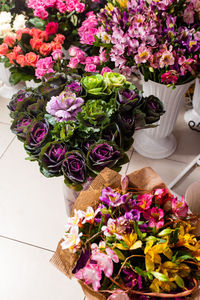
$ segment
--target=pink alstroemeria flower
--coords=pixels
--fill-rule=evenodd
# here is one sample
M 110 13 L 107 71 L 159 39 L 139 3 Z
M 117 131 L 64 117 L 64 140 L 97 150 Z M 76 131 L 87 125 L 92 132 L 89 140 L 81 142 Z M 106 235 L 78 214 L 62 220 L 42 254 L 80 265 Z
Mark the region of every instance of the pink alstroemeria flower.
M 78 271 L 75 275 L 76 278 L 80 280 L 84 280 L 86 285 L 92 284 L 92 288 L 97 292 L 100 287 L 100 282 L 102 277 L 102 273 L 100 267 L 96 264 L 89 264 L 82 269 Z
M 109 296 L 108 300 L 130 300 L 129 296 L 124 291 L 119 289 L 115 289 L 113 294 L 110 296 Z
M 162 227 L 163 227 L 164 223 L 164 212 L 161 208 L 155 207 L 154 207 L 149 210 L 144 212 L 144 214 L 143 215 L 146 220 L 149 220 L 148 226 L 151 227 L 155 227 L 158 229 Z
M 179 219 L 180 217 L 185 218 L 187 216 L 188 210 L 188 206 L 183 197 L 182 197 L 180 201 L 179 202 L 178 198 L 174 198 L 172 201 L 172 211 Z
M 138 195 L 137 200 L 137 204 L 142 210 L 146 210 L 149 209 L 152 203 L 152 201 L 153 195 L 149 194 L 145 194 L 143 195 Z

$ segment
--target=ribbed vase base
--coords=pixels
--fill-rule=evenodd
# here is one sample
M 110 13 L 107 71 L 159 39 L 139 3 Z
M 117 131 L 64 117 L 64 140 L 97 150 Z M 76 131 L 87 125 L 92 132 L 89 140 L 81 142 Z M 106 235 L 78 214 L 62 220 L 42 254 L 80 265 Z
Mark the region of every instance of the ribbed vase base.
M 145 157 L 151 158 L 154 159 L 162 159 L 172 155 L 176 148 L 177 144 L 176 140 L 173 134 L 170 135 L 164 138 L 158 139 L 151 138 L 143 132 L 142 134 L 135 134 L 134 141 L 134 149 L 140 154 Z
M 189 126 L 189 122 L 191 126 L 195 125 L 193 126 L 198 126 L 199 123 L 200 125 L 200 115 L 193 109 L 190 110 L 186 111 L 184 115 L 184 119 Z

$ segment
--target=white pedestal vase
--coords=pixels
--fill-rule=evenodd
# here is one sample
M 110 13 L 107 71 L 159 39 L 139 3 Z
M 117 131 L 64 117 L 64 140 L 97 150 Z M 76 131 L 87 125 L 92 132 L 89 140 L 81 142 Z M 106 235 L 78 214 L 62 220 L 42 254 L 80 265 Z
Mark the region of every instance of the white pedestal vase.
M 83 186 L 83 188 L 82 190 L 78 192 L 73 189 L 69 188 L 64 182 L 63 184 L 63 188 L 64 198 L 66 210 L 67 215 L 70 216 L 76 199 L 79 196 L 80 192 L 84 191 L 88 189 L 93 179 L 94 178 L 90 178 Z
M 13 95 L 14 94 L 18 92 L 19 90 L 24 88 L 24 83 L 20 83 L 16 85 L 11 85 L 9 81 L 10 73 L 9 69 L 4 67 L 4 64 L 2 63 L 0 63 L 0 82 L 1 80 L 3 84 L 0 87 L 0 95 L 6 98 L 10 99 Z
M 193 127 L 200 126 L 200 79 L 196 77 L 195 86 L 193 98 L 193 109 L 191 109 L 185 112 L 184 117 L 185 120 L 187 124 L 191 127 Z
M 191 82 L 181 85 L 177 85 L 175 89 L 172 89 L 172 87 L 167 87 L 166 85 L 154 82 L 149 79 L 146 83 L 142 77 L 143 82 L 143 86 L 144 96 L 148 96 L 153 95 L 157 97 L 162 101 L 164 105 L 165 113 L 160 119 L 156 128 L 140 130 L 140 131 L 135 133 L 134 147 L 137 152 L 142 155 L 154 159 L 160 159 L 165 158 L 169 156 L 175 151 L 177 144 L 175 137 L 172 133 L 177 117 L 182 100 L 183 101 L 185 93 L 191 84 Z

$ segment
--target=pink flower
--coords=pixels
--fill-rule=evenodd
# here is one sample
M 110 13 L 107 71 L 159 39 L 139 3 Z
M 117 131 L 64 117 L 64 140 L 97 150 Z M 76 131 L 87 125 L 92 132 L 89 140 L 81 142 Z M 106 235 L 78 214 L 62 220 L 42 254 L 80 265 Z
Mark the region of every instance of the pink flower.
M 39 59 L 36 64 L 36 69 L 35 74 L 37 78 L 37 79 L 41 79 L 44 75 L 44 74 L 49 73 L 55 73 L 54 69 L 53 71 L 54 60 L 53 62 L 52 57 L 45 57 L 47 58 Z
M 35 16 L 41 19 L 47 19 L 48 15 L 48 12 L 42 7 L 38 8 L 37 7 L 34 11 L 34 16 Z
M 135 57 L 135 60 L 137 64 L 144 63 L 146 63 L 149 58 L 151 55 L 151 51 L 145 46 L 141 45 L 138 49 L 138 53 Z
M 143 215 L 146 220 L 149 220 L 148 226 L 151 227 L 155 227 L 158 229 L 162 227 L 163 227 L 164 223 L 164 212 L 161 208 L 155 207 L 151 208 L 151 209 L 144 212 Z
M 93 254 L 92 255 L 91 259 L 97 262 L 98 265 L 100 269 L 104 272 L 106 277 L 111 277 L 113 273 L 113 262 L 111 258 L 108 255 L 101 252 L 97 252 Z
M 57 33 L 58 31 L 58 23 L 52 22 L 51 22 L 47 24 L 45 30 L 48 35 L 53 35 Z
M 113 71 L 108 67 L 104 67 L 103 69 L 102 67 L 101 75 L 103 75 L 106 71 L 106 73 L 111 72 Z
M 97 292 L 101 285 L 100 283 L 102 276 L 101 268 L 96 264 L 89 264 L 82 269 L 78 271 L 75 275 L 76 278 L 80 280 L 84 280 L 86 285 L 92 284 L 92 288 Z
M 70 68 L 74 68 L 73 69 L 77 68 L 78 65 L 80 61 L 78 61 L 80 60 L 75 57 L 71 57 L 73 58 L 70 58 L 70 60 L 67 66 Z
M 84 12 L 85 8 L 85 4 L 83 3 L 78 2 L 75 6 L 75 8 L 76 12 L 80 13 Z
M 96 65 L 94 64 L 87 64 L 85 67 L 85 71 L 88 72 L 98 72 L 100 71 L 96 70 Z
M 107 300 L 130 300 L 129 295 L 128 297 L 127 293 L 122 290 L 118 289 L 115 289 L 111 296 L 109 296 Z
M 68 51 L 70 56 L 75 57 L 80 61 L 78 62 L 84 62 L 85 60 L 85 52 L 80 49 L 80 48 L 73 46 L 71 46 Z
M 101 63 L 107 62 L 108 60 L 106 53 L 106 51 L 104 50 L 100 52 L 99 57 Z
M 140 209 L 145 210 L 149 209 L 152 203 L 152 201 L 153 195 L 149 194 L 146 194 L 142 195 L 138 195 L 137 200 L 137 205 L 138 205 Z
M 173 65 L 175 61 L 173 54 L 171 53 L 172 52 L 167 50 L 163 52 L 161 57 L 160 58 L 159 64 L 160 68 L 162 68 L 166 66 Z
M 167 72 L 161 75 L 161 82 L 165 83 L 166 84 L 176 84 L 178 80 L 178 76 L 174 74 L 172 74 L 174 73 L 170 71 L 168 72 Z
M 185 218 L 187 216 L 188 210 L 188 206 L 183 197 L 182 197 L 180 201 L 179 202 L 178 198 L 174 198 L 172 201 L 172 211 L 178 218 L 182 217 L 180 218 Z
M 190 24 L 194 23 L 194 13 L 195 13 L 193 8 L 193 4 L 191 7 L 191 5 L 187 5 L 189 6 L 184 10 L 183 17 L 184 22 L 188 23 L 186 24 Z
M 51 54 L 54 60 L 62 59 L 62 50 L 58 49 L 55 50 L 51 53 L 53 54 Z

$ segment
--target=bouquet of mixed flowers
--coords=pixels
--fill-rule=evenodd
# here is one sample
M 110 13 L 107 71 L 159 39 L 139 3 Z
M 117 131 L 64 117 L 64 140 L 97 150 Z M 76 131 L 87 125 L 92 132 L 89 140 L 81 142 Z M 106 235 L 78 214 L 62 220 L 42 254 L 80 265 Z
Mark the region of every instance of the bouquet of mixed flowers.
M 200 50 L 200 4 L 199 0 L 185 0 L 181 1 L 163 0 L 159 1 L 149 0 L 111 0 L 98 16 L 96 16 L 96 23 L 93 21 L 93 45 L 101 47 L 101 51 L 106 50 L 109 58 L 109 63 L 113 62 L 115 67 L 119 68 L 121 73 L 125 75 L 129 75 L 138 67 L 146 80 L 150 79 L 154 81 L 165 84 L 182 84 L 190 81 L 195 78 L 199 71 L 200 65 L 199 48 Z M 86 43 L 90 43 L 91 39 L 87 35 L 82 38 L 82 34 L 80 31 L 81 39 Z M 88 30 L 92 29 L 88 25 Z
M 46 30 L 43 31 L 37 28 L 26 28 L 22 29 L 18 29 L 14 35 L 8 35 L 4 38 L 3 42 L 0 46 L 0 56 L 6 67 L 8 67 L 11 73 L 10 80 L 10 84 L 16 84 L 21 81 L 41 79 L 45 74 L 50 73 L 54 73 L 57 65 L 56 62 L 62 59 L 63 56 L 62 51 L 62 45 L 64 42 L 65 38 L 62 34 L 57 34 L 57 28 L 54 32 Z
M 11 129 L 24 144 L 25 149 L 29 155 L 30 160 L 37 160 L 40 166 L 40 171 L 47 177 L 64 175 L 66 184 L 76 190 L 80 190 L 90 177 L 94 177 L 106 166 L 119 171 L 122 165 L 128 162 L 128 158 L 125 153 L 131 146 L 133 142 L 133 134 L 136 129 L 152 126 L 151 124 L 159 120 L 161 115 L 164 113 L 162 102 L 157 98 L 153 96 L 144 98 L 132 84 L 126 81 L 125 77 L 117 73 L 104 73 L 104 75 L 96 75 L 86 76 L 81 78 L 76 75 L 66 75 L 60 74 L 52 76 L 37 89 L 33 90 L 19 91 L 12 99 L 9 106 L 13 120 Z
M 120 185 L 120 175 L 106 168 L 96 179 L 88 191 L 82 192 L 76 202 L 72 216 L 68 218 L 65 235 L 59 246 L 53 261 L 61 269 L 69 276 L 75 276 L 80 282 L 87 296 L 92 295 L 92 299 L 126 300 L 135 299 L 147 300 L 156 297 L 160 299 L 171 298 L 184 299 L 196 291 L 200 268 L 200 239 L 194 232 L 198 222 L 198 217 L 188 213 L 188 207 L 183 198 L 179 200 L 170 193 L 153 170 L 149 168 L 145 168 L 123 178 Z
M 78 29 L 80 27 L 88 12 L 92 10 L 92 11 L 99 12 L 101 7 L 107 2 L 104 0 L 88 0 L 90 1 L 82 0 L 48 0 L 28 0 L 28 7 L 33 9 L 34 14 L 35 18 L 31 18 L 29 21 L 30 26 L 32 24 L 37 27 L 37 25 L 45 27 L 53 27 L 50 24 L 56 23 L 59 27 L 59 33 L 65 35 L 66 39 L 65 38 L 64 48 L 68 49 L 71 44 L 79 44 Z

